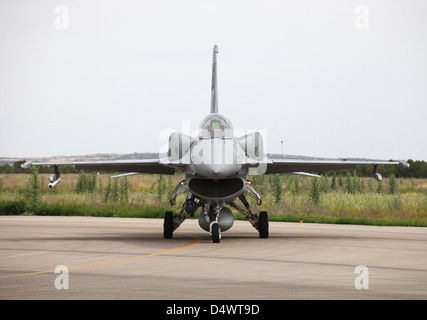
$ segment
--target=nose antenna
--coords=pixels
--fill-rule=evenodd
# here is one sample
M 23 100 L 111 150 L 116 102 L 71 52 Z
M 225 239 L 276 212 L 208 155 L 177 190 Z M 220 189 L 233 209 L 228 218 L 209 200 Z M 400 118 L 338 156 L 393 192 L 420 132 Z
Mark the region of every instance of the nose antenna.
M 213 48 L 213 56 L 212 71 L 212 75 L 211 96 L 211 113 L 218 113 L 218 100 L 217 79 L 217 60 L 218 46 L 215 44 Z

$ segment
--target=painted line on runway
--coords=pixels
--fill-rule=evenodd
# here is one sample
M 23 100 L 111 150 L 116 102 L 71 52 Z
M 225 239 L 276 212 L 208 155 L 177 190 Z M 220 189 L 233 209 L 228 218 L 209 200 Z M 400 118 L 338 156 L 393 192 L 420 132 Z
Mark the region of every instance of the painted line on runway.
M 178 251 L 189 247 L 196 244 L 202 240 L 202 238 L 193 236 L 196 239 L 185 245 L 175 248 L 168 250 L 145 255 L 116 260 L 109 261 L 77 266 L 71 267 L 67 269 L 69 270 L 98 266 L 103 265 L 128 261 L 146 258 Z M 56 270 L 46 270 L 48 271 L 43 271 L 28 273 L 19 274 L 11 275 L 0 276 L 0 278 L 6 278 L 24 276 L 42 274 L 50 273 L 54 273 Z

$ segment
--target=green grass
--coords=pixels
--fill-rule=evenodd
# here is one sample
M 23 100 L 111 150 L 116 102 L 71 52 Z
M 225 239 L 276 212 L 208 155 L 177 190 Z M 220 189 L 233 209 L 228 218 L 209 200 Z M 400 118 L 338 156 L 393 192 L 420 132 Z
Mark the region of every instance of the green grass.
M 50 216 L 83 216 L 106 217 L 146 218 L 163 218 L 165 211 L 171 211 L 176 213 L 176 210 L 171 210 L 170 208 L 141 206 L 128 204 L 104 205 L 72 204 L 63 204 L 55 203 L 51 204 L 43 203 L 33 212 L 26 211 L 26 202 L 21 200 L 19 201 L 0 201 L 0 215 L 27 215 Z M 359 225 L 398 226 L 427 227 L 427 221 L 403 220 L 389 220 L 364 218 L 342 217 L 315 216 L 305 215 L 294 215 L 290 214 L 282 215 L 269 214 L 269 221 L 288 222 L 299 222 L 302 217 L 304 223 L 350 224 Z M 237 220 L 245 220 L 245 217 L 239 213 L 234 212 L 234 215 Z M 194 218 L 198 218 L 197 212 Z
M 262 211 L 269 212 L 269 221 L 298 222 L 301 217 L 305 223 L 356 224 L 427 227 L 427 179 L 397 179 L 394 193 L 389 192 L 389 182 L 387 178 L 379 189 L 377 182 L 371 179 L 346 176 L 342 178 L 341 187 L 337 177 L 335 189 L 330 189 L 332 177 L 319 179 L 319 200 L 313 201 L 312 191 L 312 178 L 306 178 L 284 175 L 280 179 L 266 178 L 262 176 L 252 179 L 264 197 L 262 207 L 255 206 L 252 198 L 248 196 L 248 200 L 257 212 Z M 129 193 L 126 201 L 105 201 L 105 194 L 108 183 L 108 176 L 104 175 L 97 177 L 97 185 L 93 193 L 76 193 L 77 175 L 63 175 L 64 182 L 51 191 L 47 187 L 47 175 L 40 174 L 41 194 L 41 201 L 35 209 L 30 210 L 28 204 L 28 193 L 24 191 L 30 175 L 14 175 L 0 175 L 0 215 L 43 215 L 117 217 L 163 218 L 165 211 L 177 212 L 186 195 L 179 196 L 176 204 L 172 209 L 168 202 L 170 192 L 183 177 L 178 176 L 165 180 L 160 180 L 154 175 L 142 175 L 129 178 Z M 241 214 L 233 211 L 236 219 L 245 219 Z M 281 185 L 282 192 L 277 192 Z
M 270 216 L 269 219 L 270 221 L 291 222 L 299 222 L 302 218 L 304 223 L 314 223 L 337 224 L 366 225 L 387 226 L 400 226 L 423 227 L 427 227 L 427 222 L 423 221 L 388 220 L 374 219 L 362 218 L 340 217 L 330 217 L 320 216 L 316 217 L 306 216 L 282 215 L 284 216 Z
M 52 216 L 84 216 L 107 217 L 128 217 L 151 218 L 163 218 L 164 212 L 171 209 L 159 207 L 145 207 L 127 204 L 127 205 L 120 204 L 97 205 L 79 204 L 41 203 L 35 210 L 31 212 L 27 210 L 25 201 L 19 200 L 21 201 L 0 201 L 0 215 L 29 215 Z

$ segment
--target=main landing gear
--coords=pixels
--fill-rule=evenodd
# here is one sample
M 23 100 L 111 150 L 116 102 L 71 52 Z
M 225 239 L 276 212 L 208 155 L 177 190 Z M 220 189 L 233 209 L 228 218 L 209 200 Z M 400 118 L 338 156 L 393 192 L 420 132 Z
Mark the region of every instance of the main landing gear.
M 164 238 L 166 239 L 170 239 L 172 238 L 174 229 L 173 224 L 173 213 L 169 211 L 166 211 L 164 217 Z
M 269 238 L 269 228 L 268 215 L 266 211 L 261 211 L 257 216 L 253 211 L 246 199 L 245 195 L 243 194 L 239 196 L 239 200 L 244 204 L 245 208 L 240 207 L 235 201 L 228 204 L 238 211 L 246 217 L 246 218 L 259 233 L 260 238 Z M 261 199 L 257 197 L 257 204 L 260 205 L 261 203 Z
M 268 238 L 269 234 L 268 213 L 264 211 L 261 211 L 259 215 L 259 222 L 258 226 L 259 236 L 261 238 Z
M 210 233 L 213 243 L 220 243 L 221 239 L 221 231 L 226 231 L 232 226 L 234 219 L 233 215 L 229 207 L 233 208 L 245 216 L 245 217 L 259 233 L 259 237 L 264 239 L 269 237 L 269 228 L 268 215 L 266 211 L 262 211 L 258 214 L 254 213 L 243 192 L 238 198 L 244 207 L 237 203 L 237 198 L 230 202 L 219 201 L 213 202 L 199 199 L 194 197 L 187 189 L 185 181 L 181 181 L 173 192 L 170 202 L 174 206 L 177 195 L 188 192 L 188 196 L 182 205 L 180 210 L 175 217 L 171 211 L 165 212 L 164 219 L 164 226 L 163 230 L 165 239 L 172 239 L 173 233 L 187 218 L 192 217 L 199 207 L 203 207 L 199 217 L 199 224 L 202 228 Z M 261 205 L 262 200 L 258 192 L 252 184 L 248 183 L 247 188 L 245 192 L 255 197 L 257 205 Z
M 188 216 L 184 215 L 180 212 L 175 218 L 172 212 L 166 211 L 164 217 L 164 221 L 163 230 L 165 239 L 170 239 L 173 237 L 173 233 L 179 226 Z M 266 211 L 261 211 L 258 216 L 254 214 L 250 215 L 246 217 L 251 224 L 257 229 L 259 233 L 259 237 L 264 239 L 269 237 L 269 228 L 268 215 Z M 220 223 L 214 219 L 213 220 L 215 221 L 209 222 L 209 231 L 211 235 L 213 243 L 220 243 L 221 239 L 221 230 Z M 230 203 L 230 207 L 231 206 L 235 208 L 238 206 Z

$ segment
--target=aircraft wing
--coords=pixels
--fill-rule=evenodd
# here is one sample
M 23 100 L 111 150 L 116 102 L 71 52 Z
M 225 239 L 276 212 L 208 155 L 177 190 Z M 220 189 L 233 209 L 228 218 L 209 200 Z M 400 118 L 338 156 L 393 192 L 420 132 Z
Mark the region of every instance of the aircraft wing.
M 354 168 L 358 165 L 373 165 L 375 169 L 377 165 L 400 165 L 406 168 L 410 165 L 405 161 L 356 161 L 334 160 L 310 160 L 288 159 L 267 159 L 265 166 L 265 174 L 285 173 L 306 172 L 304 171 L 312 172 L 316 172 L 330 170 L 346 169 L 350 169 Z
M 142 159 L 140 160 L 120 160 L 98 161 L 85 161 L 63 162 L 36 162 L 28 161 L 21 166 L 25 169 L 34 166 L 51 166 L 74 165 L 77 169 L 86 170 L 104 171 L 117 172 L 128 172 L 137 173 L 160 174 L 174 175 L 175 170 L 183 170 L 179 165 L 175 165 L 162 162 L 160 159 Z

